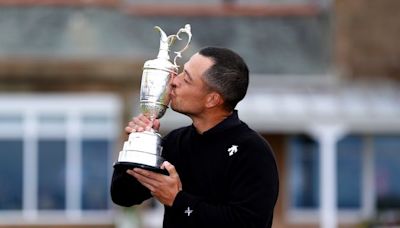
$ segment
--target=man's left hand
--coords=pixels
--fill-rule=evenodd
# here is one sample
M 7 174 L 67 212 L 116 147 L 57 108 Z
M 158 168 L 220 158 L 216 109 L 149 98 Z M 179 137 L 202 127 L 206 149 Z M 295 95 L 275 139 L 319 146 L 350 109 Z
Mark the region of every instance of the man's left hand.
M 132 170 L 127 169 L 127 173 L 133 176 L 143 185 L 150 190 L 151 194 L 156 198 L 163 204 L 168 206 L 172 206 L 176 196 L 178 192 L 182 190 L 182 185 L 178 174 L 174 166 L 165 160 L 161 168 L 165 168 L 169 172 L 169 176 L 157 173 L 139 168 L 135 168 Z

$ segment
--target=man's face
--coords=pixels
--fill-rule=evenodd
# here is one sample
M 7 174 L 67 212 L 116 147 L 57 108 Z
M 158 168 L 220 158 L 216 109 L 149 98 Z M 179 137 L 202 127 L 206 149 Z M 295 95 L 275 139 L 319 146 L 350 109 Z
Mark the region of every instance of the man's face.
M 213 65 L 213 61 L 209 58 L 203 56 L 197 53 L 191 57 L 189 61 L 185 64 L 182 72 L 178 75 L 172 79 L 171 100 L 171 108 L 175 111 L 192 116 L 199 114 L 204 110 L 207 97 L 210 91 L 209 90 L 203 79 L 204 73 Z

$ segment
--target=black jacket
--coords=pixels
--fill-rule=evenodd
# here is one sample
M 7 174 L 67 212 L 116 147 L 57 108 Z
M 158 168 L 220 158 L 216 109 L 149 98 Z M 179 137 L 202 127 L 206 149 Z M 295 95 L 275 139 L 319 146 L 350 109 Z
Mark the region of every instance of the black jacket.
M 216 126 L 200 135 L 193 126 L 184 127 L 173 131 L 164 138 L 163 147 L 163 157 L 175 166 L 181 180 L 183 190 L 178 193 L 172 207 L 165 206 L 163 228 L 218 227 L 255 227 L 260 228 L 271 227 L 274 207 L 277 199 L 278 191 L 278 174 L 273 154 L 267 142 L 238 118 L 237 111 Z M 149 191 L 134 179 L 122 170 L 115 169 L 111 185 L 111 192 L 112 200 L 117 204 L 124 206 L 130 206 L 138 204 L 151 197 Z

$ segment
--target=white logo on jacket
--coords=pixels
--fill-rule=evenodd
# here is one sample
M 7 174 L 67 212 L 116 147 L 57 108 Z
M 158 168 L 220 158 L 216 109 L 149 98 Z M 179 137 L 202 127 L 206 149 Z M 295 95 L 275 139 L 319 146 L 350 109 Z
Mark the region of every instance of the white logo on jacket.
M 189 208 L 191 207 L 188 207 L 185 211 L 184 213 L 188 215 L 186 216 L 190 216 L 190 214 L 194 211 Z
M 238 145 L 232 145 L 227 151 L 229 152 L 229 156 L 231 156 L 237 152 L 238 150 Z

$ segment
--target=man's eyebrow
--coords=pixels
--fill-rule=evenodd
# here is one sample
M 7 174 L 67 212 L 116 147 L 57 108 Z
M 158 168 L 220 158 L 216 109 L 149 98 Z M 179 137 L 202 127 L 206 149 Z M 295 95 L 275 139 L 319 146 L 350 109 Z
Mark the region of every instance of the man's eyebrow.
M 185 74 L 187 75 L 190 81 L 194 81 L 193 80 L 189 72 L 185 69 L 184 70 Z

